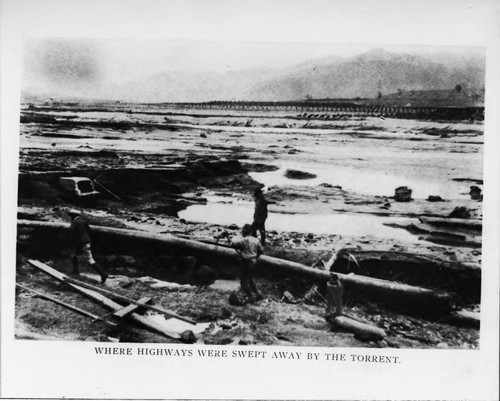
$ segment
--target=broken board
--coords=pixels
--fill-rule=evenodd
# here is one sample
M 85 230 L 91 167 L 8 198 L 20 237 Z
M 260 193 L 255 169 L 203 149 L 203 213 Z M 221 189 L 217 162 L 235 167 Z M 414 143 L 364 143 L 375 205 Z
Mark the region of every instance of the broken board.
M 141 305 L 133 304 L 129 304 L 129 305 L 113 313 L 113 316 L 118 318 L 122 318 L 137 310 L 140 306 Z M 153 298 L 147 297 L 143 297 L 137 302 L 141 303 L 145 303 L 149 302 Z
M 28 263 L 60 281 L 65 283 L 86 296 L 110 309 L 117 311 L 123 308 L 123 306 L 95 291 L 70 283 L 66 281 L 67 275 L 58 271 L 47 265 L 36 260 L 28 260 Z M 175 332 L 169 331 L 153 320 L 132 311 L 129 316 L 133 321 L 152 331 L 172 339 L 181 341 L 185 338 L 194 338 L 191 336 L 186 336 Z

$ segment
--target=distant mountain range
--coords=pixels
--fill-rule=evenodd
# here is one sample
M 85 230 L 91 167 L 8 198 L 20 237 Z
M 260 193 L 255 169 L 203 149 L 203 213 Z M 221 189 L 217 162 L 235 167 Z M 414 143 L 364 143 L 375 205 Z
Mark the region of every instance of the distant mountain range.
M 170 71 L 134 82 L 117 85 L 104 85 L 96 89 L 86 89 L 79 92 L 63 93 L 44 93 L 33 88 L 26 88 L 24 95 L 30 95 L 52 97 L 62 97 L 66 96 L 99 99 L 146 102 L 198 102 L 216 100 L 260 100 L 273 101 L 332 98 L 374 98 L 378 96 L 411 91 L 448 90 L 460 85 L 462 95 L 483 96 L 485 77 L 485 56 L 473 55 L 466 57 L 462 55 L 441 53 L 429 55 L 414 55 L 387 52 L 381 49 L 374 49 L 368 52 L 352 57 L 344 58 L 334 56 L 307 61 L 292 67 L 277 69 L 258 69 L 235 71 L 225 73 L 215 72 L 193 73 L 182 71 Z

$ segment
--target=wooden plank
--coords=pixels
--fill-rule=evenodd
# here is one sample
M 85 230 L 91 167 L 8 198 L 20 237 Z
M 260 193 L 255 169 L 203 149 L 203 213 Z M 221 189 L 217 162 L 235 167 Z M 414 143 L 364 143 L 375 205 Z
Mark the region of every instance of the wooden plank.
M 191 319 L 178 315 L 174 312 L 163 309 L 153 305 L 149 305 L 145 303 L 139 301 L 110 291 L 100 287 L 66 276 L 64 280 L 70 283 L 104 294 L 120 301 L 128 303 L 133 304 L 147 308 L 163 314 L 169 317 L 175 318 L 194 325 L 197 323 Z
M 105 320 L 97 315 L 94 314 L 72 305 L 52 297 L 29 288 L 17 283 L 16 282 L 16 286 L 17 286 L 36 295 L 38 297 L 48 300 L 66 308 L 87 317 L 89 317 L 96 321 L 102 321 L 108 325 L 116 327 L 117 325 L 116 323 Z
M 129 305 L 113 313 L 113 316 L 118 318 L 122 318 L 137 310 L 137 309 L 141 307 L 140 305 L 134 304 L 129 304 Z M 147 297 L 143 297 L 137 302 L 142 303 L 148 303 L 153 298 Z
M 72 284 L 66 281 L 66 275 L 36 260 L 28 260 L 29 264 L 41 270 L 60 281 L 64 282 L 71 286 L 71 287 L 112 310 L 119 310 L 123 306 L 102 295 L 95 291 Z M 180 334 L 166 330 L 159 324 L 154 321 L 136 313 L 130 314 L 130 318 L 141 325 L 150 330 L 170 338 L 178 340 L 183 340 Z

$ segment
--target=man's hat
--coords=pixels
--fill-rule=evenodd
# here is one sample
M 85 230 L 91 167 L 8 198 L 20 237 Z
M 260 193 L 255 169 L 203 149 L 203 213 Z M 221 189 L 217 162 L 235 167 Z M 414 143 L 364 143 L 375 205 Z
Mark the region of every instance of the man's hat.
M 252 225 L 250 224 L 245 224 L 242 228 L 242 233 L 250 234 L 252 230 Z

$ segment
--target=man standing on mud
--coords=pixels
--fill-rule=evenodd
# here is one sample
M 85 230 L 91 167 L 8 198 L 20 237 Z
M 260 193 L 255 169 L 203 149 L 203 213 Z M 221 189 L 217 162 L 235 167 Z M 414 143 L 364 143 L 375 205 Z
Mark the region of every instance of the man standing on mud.
M 79 258 L 82 258 L 87 263 L 100 275 L 102 284 L 104 284 L 109 275 L 94 261 L 91 251 L 91 230 L 87 220 L 77 211 L 71 209 L 68 213 L 72 221 L 70 228 L 71 236 L 74 247 L 74 253 L 72 257 L 73 269 L 72 274 L 79 275 Z
M 261 188 L 256 188 L 254 191 L 255 208 L 253 222 L 251 228 L 251 234 L 255 237 L 257 237 L 257 229 L 260 233 L 260 240 L 263 247 L 265 244 L 265 236 L 266 238 L 265 224 L 268 214 L 268 209 L 267 207 L 268 203 L 263 194 Z
M 242 229 L 242 237 L 237 237 L 231 240 L 231 246 L 236 250 L 240 257 L 241 261 L 241 271 L 240 282 L 243 290 L 249 299 L 250 302 L 254 302 L 263 298 L 257 289 L 253 280 L 253 276 L 257 266 L 258 257 L 263 253 L 263 248 L 258 239 L 251 235 L 252 226 L 248 224 L 245 224 Z

